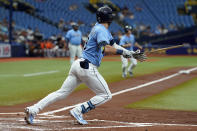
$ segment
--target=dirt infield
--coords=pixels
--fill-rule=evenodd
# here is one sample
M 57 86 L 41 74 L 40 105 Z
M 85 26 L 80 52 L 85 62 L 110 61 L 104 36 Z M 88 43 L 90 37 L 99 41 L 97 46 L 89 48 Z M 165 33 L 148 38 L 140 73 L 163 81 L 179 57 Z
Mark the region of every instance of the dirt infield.
M 122 81 L 109 84 L 110 89 L 113 95 L 112 100 L 98 107 L 94 110 L 84 115 L 84 118 L 88 121 L 89 125 L 78 125 L 74 119 L 70 117 L 68 112 L 71 107 L 76 104 L 85 101 L 95 95 L 88 89 L 72 93 L 67 99 L 59 101 L 53 104 L 46 108 L 36 117 L 34 125 L 26 125 L 23 120 L 24 116 L 23 109 L 26 107 L 36 102 L 19 105 L 14 106 L 0 107 L 0 130 L 24 131 L 29 130 L 81 130 L 108 131 L 157 131 L 186 131 L 184 130 L 197 131 L 197 112 L 178 111 L 164 110 L 130 109 L 123 108 L 126 105 L 135 102 L 161 92 L 167 89 L 189 80 L 197 76 L 197 71 L 193 71 L 188 75 L 184 74 L 180 74 L 166 80 L 137 89 L 118 94 L 118 92 L 128 89 L 136 87 L 153 81 L 158 80 L 176 73 L 181 70 L 187 68 L 175 68 L 170 70 L 161 72 L 154 74 L 132 78 Z M 55 113 L 49 112 L 55 110 Z M 62 109 L 62 111 L 58 110 L 56 109 Z

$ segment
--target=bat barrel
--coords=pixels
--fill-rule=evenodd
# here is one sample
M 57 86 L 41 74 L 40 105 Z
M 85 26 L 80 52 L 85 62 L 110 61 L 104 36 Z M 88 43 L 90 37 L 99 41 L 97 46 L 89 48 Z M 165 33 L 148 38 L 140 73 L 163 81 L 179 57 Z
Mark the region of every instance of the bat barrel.
M 145 52 L 146 54 L 149 53 L 153 53 L 166 50 L 177 48 L 185 46 L 183 44 L 181 45 L 171 46 L 169 47 L 161 48 L 150 51 Z

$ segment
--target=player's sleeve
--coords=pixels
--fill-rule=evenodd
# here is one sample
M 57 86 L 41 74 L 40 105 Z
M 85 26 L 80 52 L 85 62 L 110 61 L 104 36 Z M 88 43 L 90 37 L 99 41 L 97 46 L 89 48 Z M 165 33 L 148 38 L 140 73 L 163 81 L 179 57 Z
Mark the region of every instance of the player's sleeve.
M 97 34 L 97 43 L 99 44 L 99 48 L 100 47 L 104 46 L 110 43 L 109 41 L 109 37 L 107 33 L 103 31 L 98 31 Z
M 122 37 L 119 44 L 120 46 L 125 44 L 125 41 L 124 37 Z
M 133 34 L 133 44 L 136 42 L 135 37 Z
M 82 39 L 82 33 L 83 32 L 79 31 L 81 39 L 81 44 L 83 42 Z

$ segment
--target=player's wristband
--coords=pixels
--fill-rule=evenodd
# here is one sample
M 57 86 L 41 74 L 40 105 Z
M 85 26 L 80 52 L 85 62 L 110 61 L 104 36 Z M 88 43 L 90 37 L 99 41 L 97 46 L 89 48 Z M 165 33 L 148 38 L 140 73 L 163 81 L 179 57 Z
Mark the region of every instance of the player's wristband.
M 116 54 L 121 55 L 123 54 L 123 50 L 119 49 L 117 49 L 116 52 Z

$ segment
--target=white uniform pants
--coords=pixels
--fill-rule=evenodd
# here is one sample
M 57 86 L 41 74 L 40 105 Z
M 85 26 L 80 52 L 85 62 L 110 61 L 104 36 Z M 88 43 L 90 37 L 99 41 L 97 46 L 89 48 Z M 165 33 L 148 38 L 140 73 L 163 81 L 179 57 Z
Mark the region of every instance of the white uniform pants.
M 62 85 L 60 89 L 50 94 L 44 98 L 36 104 L 30 107 L 31 113 L 32 111 L 35 115 L 36 114 L 45 107 L 50 104 L 56 101 L 67 97 L 75 88 L 78 85 L 83 82 L 84 83 L 97 95 L 93 97 L 90 100 L 94 106 L 97 106 L 106 102 L 112 98 L 112 96 L 107 84 L 103 77 L 100 74 L 97 69 L 97 67 L 90 63 L 89 65 L 89 69 L 84 69 L 80 67 L 80 61 L 84 60 L 81 58 L 82 59 L 77 59 L 72 65 L 68 76 Z M 80 107 L 79 105 L 78 109 Z
M 125 68 L 126 69 L 128 65 L 128 60 L 131 62 L 128 68 L 128 71 L 131 72 L 132 72 L 132 70 L 137 64 L 137 60 L 134 58 L 133 57 L 129 58 L 124 58 L 121 54 L 122 68 L 123 70 Z M 124 70 L 126 71 L 122 73 L 126 73 L 127 70 Z
M 76 56 L 79 58 L 81 58 L 82 50 L 82 49 L 81 45 L 74 45 L 69 43 L 69 50 L 70 56 L 70 60 L 71 66 L 74 61 Z

